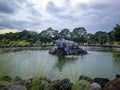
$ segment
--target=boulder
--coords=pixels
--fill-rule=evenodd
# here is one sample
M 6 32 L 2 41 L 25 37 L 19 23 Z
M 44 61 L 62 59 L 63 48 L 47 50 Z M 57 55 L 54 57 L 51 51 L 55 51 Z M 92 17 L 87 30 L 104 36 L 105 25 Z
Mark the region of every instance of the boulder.
M 92 83 L 93 81 L 90 77 L 83 75 L 82 74 L 79 78 L 79 81 L 83 79 L 84 80 L 88 81 L 88 82 Z
M 78 86 L 78 90 L 88 90 L 89 86 L 90 86 L 90 82 L 86 80 L 83 79 L 79 81 Z
M 88 90 L 102 90 L 101 86 L 99 86 L 101 85 L 95 82 L 94 82 L 91 84 L 90 85 Z
M 58 55 L 76 55 L 87 54 L 87 51 L 84 50 L 80 48 L 78 44 L 76 42 L 68 40 L 66 40 L 62 38 L 60 39 L 59 39 L 55 41 L 55 45 L 49 52 L 49 54 Z
M 47 86 L 48 88 L 49 83 L 46 79 L 42 78 L 37 78 L 33 79 L 31 84 L 28 84 L 28 86 L 26 86 L 28 90 L 35 90 L 33 89 L 40 90 L 46 90 Z
M 93 80 L 89 77 L 84 75 L 81 75 L 79 78 L 79 84 L 78 82 L 79 86 L 78 84 L 78 90 L 88 90 L 88 89 L 90 85 L 90 82 L 91 84 Z
M 4 85 L 0 84 L 0 90 L 4 90 L 2 89 L 7 85 Z
M 25 84 L 25 80 L 22 80 L 22 78 L 18 76 L 17 75 L 14 79 L 14 83 L 16 83 L 18 85 L 24 85 Z
M 57 84 L 54 84 L 50 90 L 71 90 L 72 86 L 70 80 L 68 79 L 63 79 L 63 80 L 55 82 L 53 82 Z
M 24 86 L 18 85 L 13 85 L 6 90 L 26 90 L 28 89 Z
M 27 90 L 30 90 L 32 84 L 33 78 L 31 78 L 27 80 L 26 79 L 24 85 L 26 86 Z
M 116 79 L 109 81 L 105 86 L 103 90 L 120 90 L 120 79 Z
M 17 75 L 14 79 L 15 83 L 17 81 L 22 81 L 22 78 L 18 76 Z
M 93 81 L 99 83 L 101 85 L 102 89 L 108 81 L 109 83 L 109 79 L 105 78 L 94 78 Z
M 120 74 L 116 74 L 116 80 L 117 78 L 120 79 Z
M 10 82 L 8 85 L 7 84 L 3 90 L 27 90 L 27 88 L 23 85 L 21 85 L 17 82 Z
M 3 79 L 1 80 L 11 82 L 12 80 L 13 79 L 9 76 L 5 76 L 1 78 Z

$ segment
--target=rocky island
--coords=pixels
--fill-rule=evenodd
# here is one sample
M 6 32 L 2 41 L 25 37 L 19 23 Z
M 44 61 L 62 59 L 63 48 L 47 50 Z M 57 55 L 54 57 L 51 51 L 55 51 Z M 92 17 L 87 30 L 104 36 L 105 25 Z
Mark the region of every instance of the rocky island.
M 76 42 L 68 40 L 66 40 L 63 38 L 59 38 L 59 39 L 55 41 L 55 46 L 54 47 L 50 49 L 49 54 L 58 55 L 59 56 L 72 55 L 80 55 L 87 54 L 87 51 L 84 50 L 80 48 L 78 44 Z

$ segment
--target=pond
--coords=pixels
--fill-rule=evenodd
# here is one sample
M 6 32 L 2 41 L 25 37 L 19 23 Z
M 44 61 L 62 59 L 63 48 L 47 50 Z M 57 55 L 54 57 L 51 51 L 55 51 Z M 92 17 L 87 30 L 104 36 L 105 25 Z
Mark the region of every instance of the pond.
M 70 58 L 60 57 L 48 54 L 49 50 L 21 50 L 23 51 L 18 51 L 2 53 L 0 55 L 0 60 L 4 60 L 8 61 L 5 64 L 5 68 L 12 68 L 10 72 L 9 73 L 10 76 L 19 76 L 23 78 L 23 79 L 27 79 L 32 77 L 43 76 L 53 80 L 54 79 L 59 79 L 68 78 L 72 81 L 78 80 L 79 76 L 83 74 L 84 75 L 90 76 L 91 78 L 100 77 L 106 78 L 113 79 L 115 78 L 116 74 L 120 74 L 120 63 L 118 59 L 116 63 L 116 61 L 113 56 L 111 52 L 90 51 L 89 50 L 87 55 L 79 56 L 77 57 L 79 58 Z

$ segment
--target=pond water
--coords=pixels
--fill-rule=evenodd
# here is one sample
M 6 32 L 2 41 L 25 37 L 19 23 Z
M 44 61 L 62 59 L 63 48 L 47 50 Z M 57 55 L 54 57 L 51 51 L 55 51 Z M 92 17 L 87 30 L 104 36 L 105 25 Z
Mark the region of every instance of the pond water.
M 46 76 L 47 78 L 54 79 L 59 79 L 68 78 L 72 81 L 78 80 L 79 76 L 83 74 L 84 75 L 90 76 L 92 78 L 98 77 L 102 77 L 112 79 L 114 79 L 116 74 L 120 74 L 120 65 L 119 61 L 114 60 L 112 53 L 108 52 L 92 51 L 88 51 L 88 54 L 86 55 L 80 56 L 77 58 L 70 58 L 60 57 L 48 54 L 49 50 L 22 50 L 24 51 L 9 52 L 0 54 L 0 60 L 7 60 L 7 62 L 5 64 L 6 67 L 11 68 L 12 68 L 10 72 L 9 73 L 10 76 L 19 76 L 25 79 L 38 76 Z

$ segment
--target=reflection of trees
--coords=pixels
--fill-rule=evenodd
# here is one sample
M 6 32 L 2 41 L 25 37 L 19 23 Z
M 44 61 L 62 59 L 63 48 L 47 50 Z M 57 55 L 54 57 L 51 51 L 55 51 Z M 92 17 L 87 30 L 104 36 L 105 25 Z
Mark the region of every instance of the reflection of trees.
M 120 56 L 114 56 L 114 60 L 113 61 L 117 69 L 120 70 Z
M 66 63 L 68 64 L 69 63 L 73 63 L 78 59 L 76 58 L 67 58 L 63 56 L 58 56 L 58 60 L 55 65 L 55 68 L 56 66 L 59 70 L 61 72 Z

